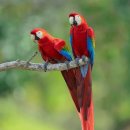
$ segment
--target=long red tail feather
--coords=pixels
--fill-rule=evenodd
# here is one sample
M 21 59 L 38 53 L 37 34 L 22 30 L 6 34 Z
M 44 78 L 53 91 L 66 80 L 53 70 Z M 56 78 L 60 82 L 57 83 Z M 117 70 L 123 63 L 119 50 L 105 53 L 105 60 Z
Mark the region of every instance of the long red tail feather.
M 89 65 L 87 74 L 85 78 L 82 77 L 81 73 L 79 68 L 72 69 L 63 71 L 61 72 L 64 78 L 69 89 L 71 95 L 76 107 L 79 114 L 80 120 L 81 120 L 82 130 L 94 130 L 94 114 L 93 109 L 92 92 L 92 85 L 91 70 L 91 66 Z
M 70 92 L 72 98 L 74 102 L 78 112 L 80 111 L 79 104 L 78 106 L 77 93 L 77 88 L 76 81 L 74 73 L 74 69 L 70 69 L 70 70 L 61 71 L 63 77 L 66 82 L 67 85 Z
M 89 65 L 88 71 L 86 76 L 84 80 L 85 85 L 84 83 L 84 85 L 85 89 L 84 87 L 84 92 L 82 96 L 83 98 L 82 102 L 83 100 L 83 103 L 81 109 L 80 107 L 80 112 L 79 114 L 81 122 L 82 128 L 82 130 L 94 130 L 94 113 L 93 108 L 92 93 L 92 85 L 91 70 L 91 66 Z

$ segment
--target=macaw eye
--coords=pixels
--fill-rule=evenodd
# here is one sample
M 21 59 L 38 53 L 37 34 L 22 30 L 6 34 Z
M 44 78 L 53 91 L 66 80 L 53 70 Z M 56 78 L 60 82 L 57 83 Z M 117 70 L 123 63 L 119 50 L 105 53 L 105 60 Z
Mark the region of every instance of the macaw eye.
M 42 37 L 43 39 L 43 33 L 41 31 L 37 31 L 39 32 L 36 32 L 36 36 L 41 39 Z
M 35 36 L 31 34 L 30 36 L 32 40 L 35 40 Z
M 80 25 L 81 23 L 81 17 L 78 15 L 75 16 L 75 20 L 77 23 L 77 25 Z
M 72 26 L 74 20 L 73 17 L 69 17 L 69 21 Z

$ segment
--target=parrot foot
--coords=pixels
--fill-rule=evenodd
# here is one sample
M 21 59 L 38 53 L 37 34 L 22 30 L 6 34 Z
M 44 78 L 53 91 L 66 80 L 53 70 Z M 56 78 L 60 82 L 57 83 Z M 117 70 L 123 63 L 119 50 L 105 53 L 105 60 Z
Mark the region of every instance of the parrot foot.
M 69 67 L 70 69 L 69 61 L 65 61 L 65 63 L 68 71 Z
M 44 71 L 46 72 L 47 71 L 47 67 L 49 63 L 50 62 L 45 62 L 43 68 L 44 66 Z
M 79 66 L 80 66 L 79 62 L 80 58 L 76 58 L 75 61 L 76 65 Z
M 84 62 L 88 61 L 86 59 L 86 56 L 84 54 L 82 57 L 82 61 Z

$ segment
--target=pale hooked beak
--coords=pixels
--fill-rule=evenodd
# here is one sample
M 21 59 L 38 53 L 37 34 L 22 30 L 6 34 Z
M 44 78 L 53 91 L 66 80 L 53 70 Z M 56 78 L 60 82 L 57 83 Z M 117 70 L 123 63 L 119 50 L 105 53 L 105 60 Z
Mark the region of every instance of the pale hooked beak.
M 32 34 L 30 36 L 34 43 L 35 42 L 36 42 L 35 36 Z

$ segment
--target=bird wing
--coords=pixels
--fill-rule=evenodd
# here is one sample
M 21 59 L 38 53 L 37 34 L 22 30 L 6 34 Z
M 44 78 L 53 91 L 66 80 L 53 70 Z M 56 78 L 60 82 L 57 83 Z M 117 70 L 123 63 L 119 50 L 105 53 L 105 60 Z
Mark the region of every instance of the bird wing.
M 54 47 L 56 50 L 57 51 L 69 61 L 73 60 L 72 59 L 71 55 L 67 46 L 65 43 L 66 42 L 60 39 L 57 39 L 53 41 L 55 42 Z
M 90 61 L 91 67 L 92 67 L 94 63 L 94 58 L 95 52 L 94 48 L 95 50 L 95 45 L 94 32 L 92 28 L 90 26 L 87 30 L 87 45 L 89 53 L 90 57 L 89 55 Z
M 69 38 L 71 49 L 72 52 L 74 57 L 76 57 L 74 52 L 73 48 L 72 44 L 73 46 L 73 28 L 71 28 L 70 31 L 70 37 Z

